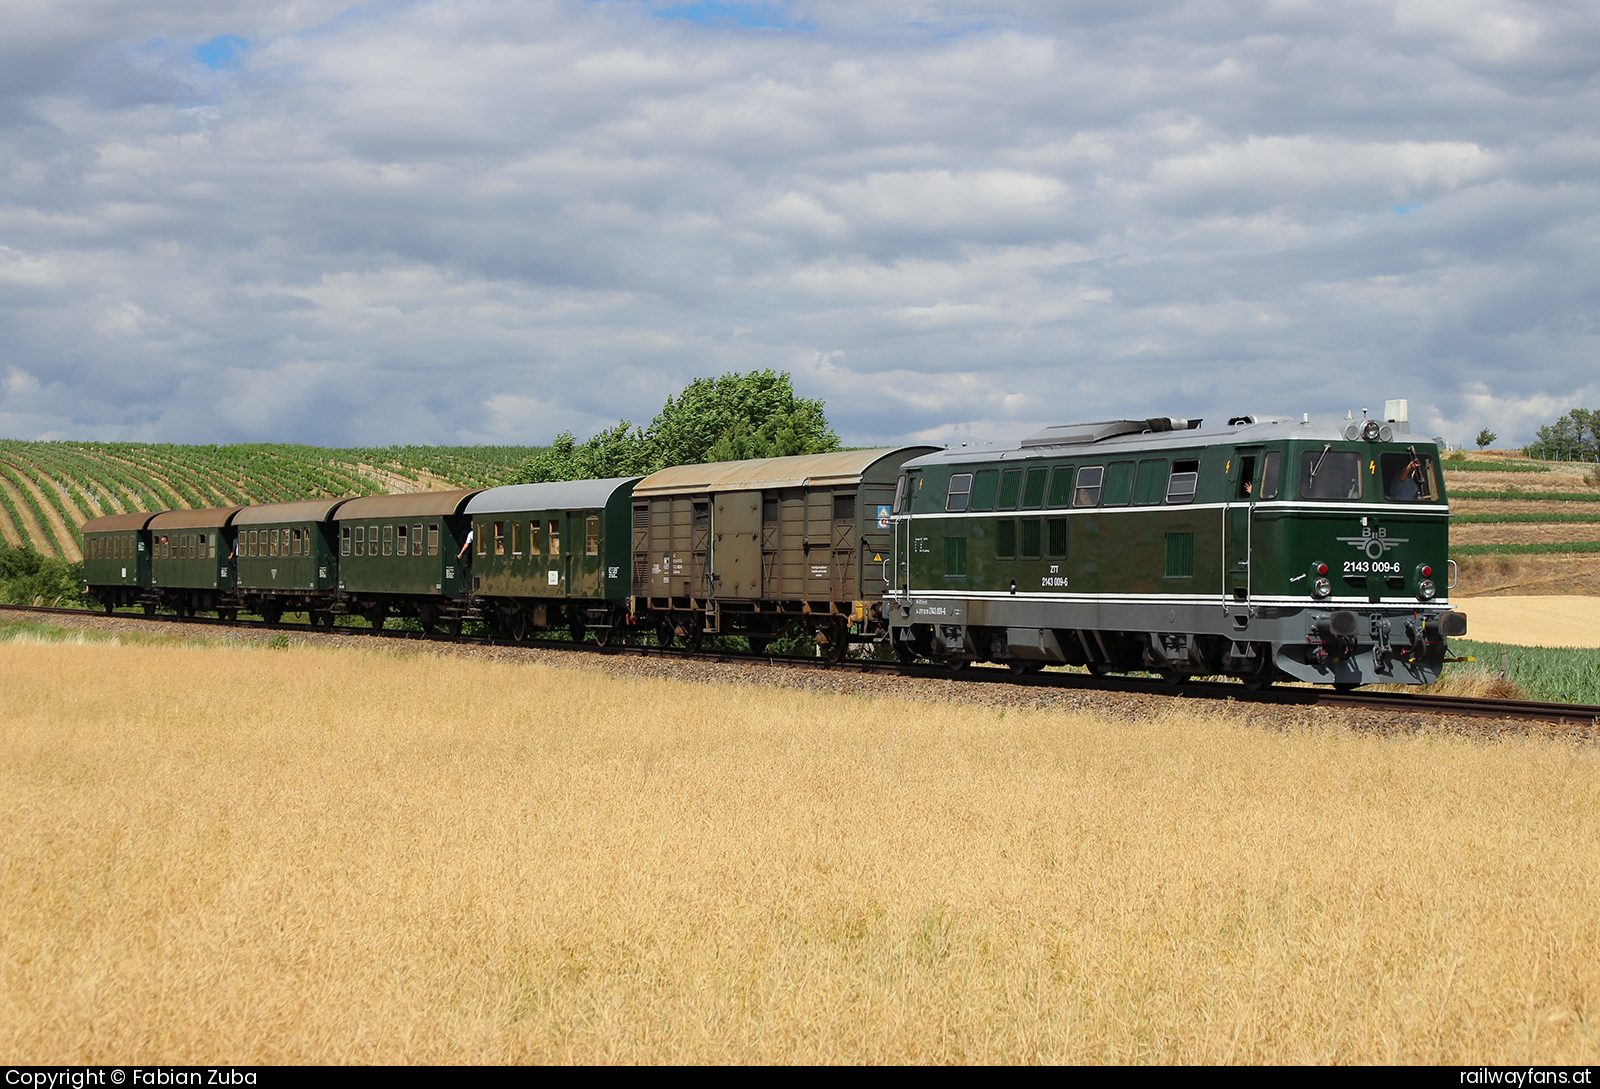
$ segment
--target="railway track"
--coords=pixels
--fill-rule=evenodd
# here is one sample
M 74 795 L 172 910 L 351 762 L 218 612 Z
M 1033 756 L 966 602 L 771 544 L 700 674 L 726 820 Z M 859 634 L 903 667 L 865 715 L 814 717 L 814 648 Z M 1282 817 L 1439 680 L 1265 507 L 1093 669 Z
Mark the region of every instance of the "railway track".
M 270 630 L 308 635 L 344 635 L 407 641 L 582 651 L 588 653 L 769 666 L 773 668 L 813 669 L 1042 688 L 1134 693 L 1181 699 L 1224 700 L 1268 705 L 1357 709 L 1421 715 L 1439 715 L 1593 726 L 1600 729 L 1600 706 L 1373 691 L 1341 692 L 1323 688 L 1277 686 L 1255 692 L 1233 682 L 1193 681 L 1176 684 L 1138 678 L 1057 672 L 1018 675 L 1005 668 L 975 665 L 955 673 L 941 666 L 852 659 L 834 664 L 818 659 L 715 652 L 692 652 L 682 649 L 615 644 L 606 647 L 556 640 L 541 640 L 519 643 L 503 638 L 367 628 L 314 628 L 308 624 L 268 623 L 263 620 L 224 620 L 204 617 L 148 616 L 141 612 L 106 613 L 89 610 L 0 604 L 0 612 L 143 620 L 154 619 L 179 625 Z

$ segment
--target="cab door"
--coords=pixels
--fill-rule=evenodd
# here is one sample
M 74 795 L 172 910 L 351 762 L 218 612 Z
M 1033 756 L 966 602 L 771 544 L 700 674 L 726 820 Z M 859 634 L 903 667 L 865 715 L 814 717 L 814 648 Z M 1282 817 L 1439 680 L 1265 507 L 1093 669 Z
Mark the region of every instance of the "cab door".
M 1254 506 L 1259 497 L 1263 452 L 1261 447 L 1241 447 L 1235 449 L 1227 464 L 1227 494 L 1224 505 L 1224 606 L 1250 603 L 1252 582 Z

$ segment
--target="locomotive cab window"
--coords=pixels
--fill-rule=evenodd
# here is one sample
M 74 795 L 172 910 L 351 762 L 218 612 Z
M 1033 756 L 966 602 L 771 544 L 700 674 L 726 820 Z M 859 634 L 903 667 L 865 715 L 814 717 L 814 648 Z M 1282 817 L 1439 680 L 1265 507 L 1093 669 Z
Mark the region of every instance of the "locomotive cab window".
M 969 508 L 973 478 L 971 473 L 953 474 L 950 479 L 946 507 L 946 512 L 966 512 Z
M 1362 460 L 1358 453 L 1350 451 L 1333 451 L 1329 445 L 1319 450 L 1309 450 L 1302 453 L 1300 476 L 1300 496 L 1305 499 L 1349 500 L 1360 499 L 1362 495 L 1362 483 L 1361 478 Z
M 1438 494 L 1432 457 L 1425 455 L 1414 455 L 1410 450 L 1381 454 L 1378 460 L 1386 500 L 1403 502 L 1431 502 L 1437 500 Z
M 1166 499 L 1167 503 L 1189 503 L 1194 500 L 1198 480 L 1199 460 L 1178 460 L 1173 463 L 1172 472 L 1168 479 Z
M 1100 466 L 1086 466 L 1079 469 L 1073 503 L 1074 507 L 1090 507 L 1098 505 L 1104 480 L 1104 468 Z
M 1257 459 L 1254 455 L 1242 455 L 1240 459 L 1238 483 L 1235 498 L 1243 500 L 1248 500 L 1254 498 L 1255 474 Z
M 1276 499 L 1279 494 L 1281 482 L 1281 474 L 1282 452 L 1274 450 L 1267 453 L 1262 477 L 1261 498 L 1265 500 Z
M 893 513 L 898 514 L 902 513 L 909 477 L 903 473 L 897 480 L 895 494 L 893 502 Z M 764 521 L 777 521 L 776 516 L 767 520 L 764 515 Z M 768 500 L 768 502 L 776 506 L 775 501 Z

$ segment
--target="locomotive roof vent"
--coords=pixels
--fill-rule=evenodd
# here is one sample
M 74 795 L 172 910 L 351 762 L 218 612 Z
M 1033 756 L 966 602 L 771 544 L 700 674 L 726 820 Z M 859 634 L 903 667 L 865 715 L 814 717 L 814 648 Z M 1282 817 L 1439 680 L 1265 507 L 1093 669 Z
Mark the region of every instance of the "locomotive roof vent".
M 1121 435 L 1196 429 L 1203 422 L 1199 419 L 1163 418 L 1053 425 L 1026 437 L 1020 442 L 1021 448 L 1090 444 Z

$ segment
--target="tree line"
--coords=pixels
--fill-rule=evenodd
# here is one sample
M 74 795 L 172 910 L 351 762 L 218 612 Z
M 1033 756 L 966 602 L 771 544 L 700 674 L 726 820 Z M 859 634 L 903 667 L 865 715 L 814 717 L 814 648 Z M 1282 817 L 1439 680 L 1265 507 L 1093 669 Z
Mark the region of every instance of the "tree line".
M 1536 440 L 1524 449 L 1528 457 L 1550 460 L 1595 460 L 1600 457 L 1600 410 L 1573 408 L 1553 423 L 1538 428 Z

